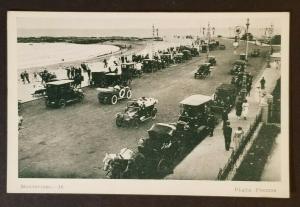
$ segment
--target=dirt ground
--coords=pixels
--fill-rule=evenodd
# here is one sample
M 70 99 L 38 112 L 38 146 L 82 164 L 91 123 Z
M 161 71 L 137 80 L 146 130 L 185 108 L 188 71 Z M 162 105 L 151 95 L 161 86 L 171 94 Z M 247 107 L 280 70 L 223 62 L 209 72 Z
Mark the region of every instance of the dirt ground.
M 137 128 L 118 128 L 115 124 L 115 114 L 125 109 L 126 101 L 123 101 L 115 105 L 99 105 L 97 98 L 97 93 L 96 89 L 88 88 L 84 88 L 85 96 L 83 103 L 77 103 L 66 107 L 62 109 L 50 109 L 45 107 L 43 100 L 36 100 L 23 104 L 22 116 L 24 117 L 23 129 L 20 130 L 19 137 L 19 176 L 21 177 L 92 178 L 105 178 L 105 173 L 102 168 L 102 163 L 105 153 L 118 153 L 122 147 L 135 148 L 138 140 L 142 137 L 147 136 L 147 131 L 155 121 L 150 120 Z M 158 106 L 158 114 L 155 122 L 176 122 L 179 116 L 179 102 L 185 98 L 193 94 L 213 95 L 216 87 L 222 83 L 229 83 L 231 79 L 229 72 L 233 63 L 238 57 L 233 51 L 232 42 L 227 40 L 220 40 L 221 44 L 226 44 L 226 50 L 217 50 L 210 52 L 217 58 L 217 65 L 211 76 L 204 80 L 194 79 L 193 75 L 199 64 L 205 61 L 206 54 L 202 54 L 183 64 L 173 65 L 165 70 L 159 71 L 153 74 L 145 74 L 139 79 L 135 79 L 132 85 L 134 99 L 142 96 L 153 97 L 159 100 Z M 248 69 L 255 77 L 259 72 L 265 62 L 264 58 L 250 58 Z M 244 44 L 238 49 L 237 54 L 244 50 Z M 266 50 L 269 48 L 265 47 L 261 50 Z M 251 48 L 256 46 L 250 45 Z

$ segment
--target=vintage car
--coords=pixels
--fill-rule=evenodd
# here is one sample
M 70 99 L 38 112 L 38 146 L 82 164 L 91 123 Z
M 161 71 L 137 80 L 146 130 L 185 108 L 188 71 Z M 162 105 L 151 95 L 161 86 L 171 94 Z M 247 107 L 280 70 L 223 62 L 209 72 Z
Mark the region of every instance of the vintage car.
M 191 51 L 191 55 L 194 57 L 199 56 L 199 50 L 198 52 L 197 48 L 191 48 L 190 51 Z
M 151 118 L 152 119 L 156 119 L 157 109 L 155 106 L 158 102 L 156 99 L 152 98 L 141 97 L 141 98 L 133 100 L 128 102 L 125 111 L 122 113 L 118 113 L 116 116 L 116 124 L 118 127 L 125 126 L 137 126 L 141 123 Z
M 169 53 L 164 53 L 160 55 L 161 59 L 165 64 L 167 66 L 173 63 L 172 55 Z
M 183 63 L 184 61 L 184 54 L 182 53 L 175 53 L 174 56 L 174 62 L 177 63 Z
M 182 50 L 184 60 L 188 60 L 192 59 L 192 55 L 190 50 Z
M 230 71 L 231 76 L 232 75 L 236 75 L 240 72 L 243 72 L 246 66 L 246 61 L 242 60 L 236 60 L 233 65 L 233 67 Z
M 144 59 L 143 62 L 142 71 L 147 73 L 152 72 L 154 72 L 158 70 L 159 69 L 159 65 L 158 60 L 154 59 Z
M 222 84 L 216 88 L 216 91 L 214 95 L 213 96 L 213 100 L 211 106 L 211 110 L 214 112 L 221 112 L 225 109 L 228 113 L 230 111 L 233 106 L 234 106 L 237 94 L 237 89 L 235 85 L 233 84 Z
M 213 68 L 213 66 L 211 66 L 211 63 L 203 63 L 205 64 L 201 64 L 198 68 L 197 72 L 195 72 L 194 77 L 196 79 L 201 78 L 199 79 L 203 79 L 210 75 Z
M 123 63 L 121 64 L 122 76 L 127 79 L 131 79 L 133 77 L 141 77 L 142 73 L 143 73 L 141 69 L 141 68 L 136 67 L 136 64 L 133 62 L 129 62 L 131 63 Z
M 217 63 L 215 56 L 208 56 L 208 62 L 213 66 L 215 66 Z
M 245 61 L 246 61 L 246 53 L 241 53 L 240 56 L 240 60 Z
M 95 89 L 98 91 L 98 99 L 99 103 L 106 104 L 111 104 L 113 105 L 117 103 L 119 99 L 120 100 L 125 99 L 130 99 L 132 95 L 132 91 L 131 91 L 130 87 L 126 86 L 121 86 L 117 85 L 113 87 L 103 88 L 99 88 Z
M 81 88 L 76 88 L 73 83 L 75 82 L 72 80 L 60 80 L 58 81 L 49 82 L 46 84 L 46 88 L 45 103 L 46 107 L 52 106 L 61 107 L 65 107 L 67 103 L 75 102 L 79 102 L 83 100 L 84 96 L 84 94 Z
M 260 49 L 254 49 L 254 50 L 250 52 L 250 56 L 253 57 L 259 57 L 260 55 Z
M 226 49 L 225 45 L 221 44 L 219 46 L 220 51 L 221 50 L 225 50 Z
M 182 122 L 188 123 L 187 124 L 195 136 L 199 138 L 204 138 L 207 134 L 207 126 L 206 128 L 207 122 L 207 117 L 210 111 L 210 107 L 212 99 L 210 96 L 203 95 L 199 94 L 197 94 L 188 97 L 182 101 L 180 102 L 181 112 L 179 119 L 179 121 L 184 121 Z

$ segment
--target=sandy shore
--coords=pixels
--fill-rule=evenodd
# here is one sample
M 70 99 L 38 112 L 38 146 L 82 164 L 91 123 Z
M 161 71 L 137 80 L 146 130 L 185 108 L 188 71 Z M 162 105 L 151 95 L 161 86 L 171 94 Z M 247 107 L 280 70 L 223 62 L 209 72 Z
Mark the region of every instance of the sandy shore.
M 131 45 L 131 48 L 121 48 L 118 51 L 111 53 L 99 55 L 96 55 L 90 58 L 80 58 L 77 60 L 60 63 L 56 63 L 41 67 L 41 66 L 36 67 L 32 67 L 26 68 L 26 70 L 29 74 L 30 79 L 30 83 L 23 84 L 19 75 L 18 80 L 18 99 L 23 102 L 32 101 L 40 97 L 33 97 L 32 94 L 38 89 L 43 88 L 41 83 L 41 79 L 39 76 L 35 79 L 33 75 L 34 72 L 38 72 L 46 69 L 50 72 L 54 72 L 57 75 L 58 79 L 66 79 L 67 77 L 66 72 L 64 68 L 70 66 L 80 67 L 80 64 L 83 62 L 91 63 L 92 62 L 99 62 L 105 59 L 109 59 L 112 55 L 118 57 L 122 55 L 128 55 L 133 53 L 137 53 L 143 50 L 147 47 L 148 43 L 147 41 L 125 41 L 120 42 L 121 41 L 116 41 L 112 42 L 105 42 L 105 45 Z M 83 87 L 88 85 L 88 77 L 86 73 L 83 73 L 84 79 L 82 85 Z M 25 69 L 18 69 L 18 75 L 25 70 Z

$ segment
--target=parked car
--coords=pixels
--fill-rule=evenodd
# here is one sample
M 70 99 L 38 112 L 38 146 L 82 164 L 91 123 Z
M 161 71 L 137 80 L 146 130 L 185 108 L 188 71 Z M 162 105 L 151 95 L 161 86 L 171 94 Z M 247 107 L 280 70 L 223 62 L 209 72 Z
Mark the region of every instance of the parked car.
M 154 59 L 145 59 L 144 58 L 143 63 L 142 69 L 144 73 L 145 72 L 150 73 L 148 72 L 153 72 L 157 71 L 159 67 L 158 65 L 158 61 Z
M 197 48 L 191 48 L 190 51 L 191 51 L 191 55 L 194 57 L 199 56 L 199 50 L 198 52 Z
M 122 63 L 121 65 L 122 75 L 125 80 L 125 78 L 127 79 L 131 79 L 133 77 L 141 77 L 142 73 L 142 72 L 141 68 L 137 68 L 134 62 L 129 62 L 131 63 Z
M 183 59 L 185 60 L 189 60 L 192 59 L 192 55 L 190 50 L 182 50 L 183 55 Z
M 207 117 L 210 110 L 210 105 L 212 100 L 213 99 L 209 96 L 198 94 L 196 94 L 188 97 L 182 101 L 180 103 L 181 109 L 181 113 L 179 118 L 179 122 L 180 121 L 186 122 L 192 131 L 194 135 L 195 136 L 201 138 L 205 137 L 207 134 L 207 126 L 206 128 L 207 122 Z
M 79 102 L 83 100 L 84 98 L 84 94 L 81 88 L 77 88 L 73 85 L 74 81 L 72 80 L 61 80 L 57 81 L 49 82 L 46 85 L 46 92 L 45 101 L 46 107 L 52 106 L 61 107 L 65 107 L 68 103 L 75 102 Z
M 155 106 L 158 102 L 156 99 L 152 98 L 141 97 L 143 98 L 136 99 L 128 102 L 125 111 L 122 113 L 118 113 L 116 116 L 116 124 L 118 127 L 125 126 L 137 126 L 141 123 L 149 119 L 156 119 L 157 109 Z
M 178 53 L 174 54 L 174 62 L 176 63 L 180 63 L 184 62 L 184 57 L 183 53 Z
M 98 99 L 99 103 L 106 104 L 112 104 L 112 105 L 116 104 L 119 100 L 126 99 L 130 99 L 132 95 L 132 91 L 131 91 L 130 87 L 126 86 L 121 86 L 117 85 L 113 87 L 103 88 L 99 88 L 95 89 L 98 91 Z
M 213 65 L 212 67 L 211 63 L 203 63 L 205 64 L 201 64 L 198 68 L 194 75 L 195 80 L 196 79 L 201 78 L 199 79 L 203 79 L 205 78 L 211 74 L 211 70 L 213 69 Z
M 211 109 L 215 112 L 221 112 L 225 109 L 228 113 L 230 111 L 233 106 L 234 106 L 237 94 L 237 89 L 235 85 L 233 84 L 222 84 L 216 88 L 216 91 L 214 95 L 213 96 L 213 101 L 211 105 Z

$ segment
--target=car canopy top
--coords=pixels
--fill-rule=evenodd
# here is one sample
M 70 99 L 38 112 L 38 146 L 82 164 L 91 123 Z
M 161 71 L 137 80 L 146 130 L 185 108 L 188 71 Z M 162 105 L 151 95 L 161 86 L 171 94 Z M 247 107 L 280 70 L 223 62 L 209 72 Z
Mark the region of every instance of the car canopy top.
M 225 83 L 221 84 L 220 86 L 218 86 L 216 90 L 219 91 L 223 91 L 234 92 L 236 90 L 236 86 L 233 84 L 226 84 Z
M 176 129 L 176 127 L 172 125 L 163 123 L 157 123 L 153 125 L 152 126 L 148 131 L 149 137 L 149 138 L 153 137 L 157 137 L 157 135 L 168 135 L 168 137 L 171 137 Z
M 61 85 L 68 84 L 74 82 L 73 80 L 60 80 L 56 81 L 48 82 L 47 85 Z
M 181 100 L 180 104 L 185 105 L 195 106 L 199 106 L 208 102 L 212 100 L 210 96 L 209 96 L 198 94 L 194 95 L 188 97 L 182 101 Z
M 242 60 L 236 60 L 234 63 L 234 65 L 246 65 L 246 61 Z

